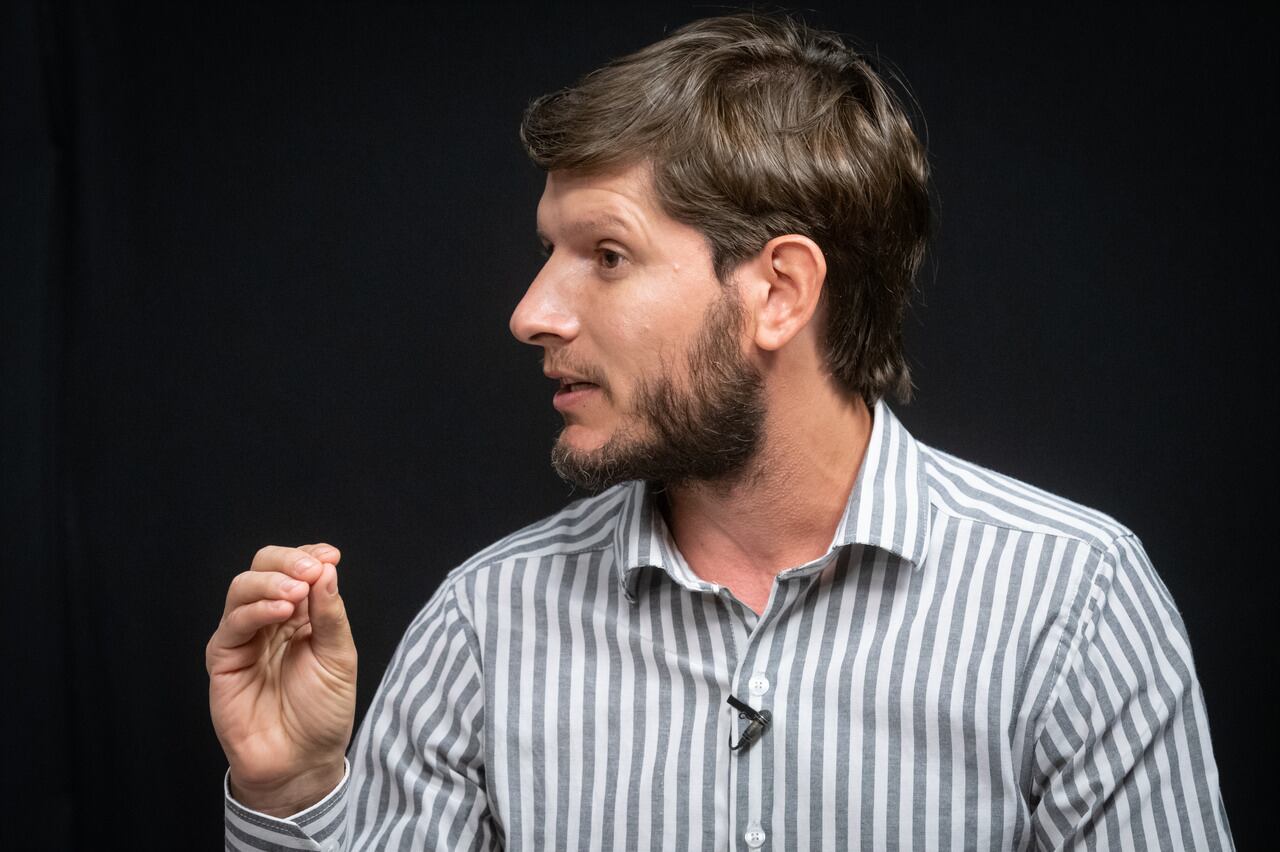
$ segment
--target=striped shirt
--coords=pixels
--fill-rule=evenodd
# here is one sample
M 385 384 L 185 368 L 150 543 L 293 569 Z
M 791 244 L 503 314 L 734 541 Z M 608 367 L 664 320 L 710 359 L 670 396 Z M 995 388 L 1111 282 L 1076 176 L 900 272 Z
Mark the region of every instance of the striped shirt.
M 778 574 L 764 612 L 758 616 L 723 588 L 698 578 L 678 552 L 647 485 L 629 482 L 582 501 L 497 543 L 454 570 L 407 630 L 356 738 L 344 781 L 327 799 L 288 820 L 273 819 L 226 800 L 226 842 L 229 849 L 619 849 L 764 850 L 1003 849 L 1232 849 L 1202 697 L 1181 617 L 1134 534 L 1108 517 L 923 445 L 880 402 L 859 476 L 827 554 Z M 761 739 L 739 751 L 730 750 L 748 723 L 725 700 L 732 695 L 773 717 Z

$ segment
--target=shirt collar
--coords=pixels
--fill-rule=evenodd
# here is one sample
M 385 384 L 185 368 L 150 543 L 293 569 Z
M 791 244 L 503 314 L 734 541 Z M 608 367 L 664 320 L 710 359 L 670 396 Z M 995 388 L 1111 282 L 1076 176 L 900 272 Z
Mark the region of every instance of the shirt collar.
M 882 399 L 875 405 L 871 435 L 857 477 L 828 552 L 854 543 L 886 550 L 919 567 L 926 551 L 930 513 L 919 445 Z M 619 581 L 626 598 L 634 602 L 640 575 L 646 567 L 664 570 L 681 585 L 694 590 L 714 591 L 716 587 L 695 575 L 678 551 L 662 516 L 651 484 L 633 481 L 624 486 L 625 491 L 614 539 L 615 554 L 620 571 Z

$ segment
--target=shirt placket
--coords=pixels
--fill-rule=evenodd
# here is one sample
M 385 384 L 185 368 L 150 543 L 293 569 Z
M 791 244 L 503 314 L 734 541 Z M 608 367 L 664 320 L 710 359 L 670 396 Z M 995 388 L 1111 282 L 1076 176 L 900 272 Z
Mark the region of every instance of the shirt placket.
M 832 551 L 818 560 L 779 575 L 766 610 L 758 617 L 725 590 L 721 592 L 725 609 L 735 624 L 734 640 L 739 650 L 732 682 L 734 695 L 756 711 L 768 711 L 774 723 L 789 709 L 775 704 L 778 683 L 788 662 L 781 657 L 782 640 L 790 613 L 824 568 L 834 563 L 836 553 Z M 786 794 L 776 789 L 775 779 L 780 777 L 780 768 L 774 764 L 779 754 L 772 722 L 762 737 L 741 751 L 733 754 L 730 825 L 731 848 L 749 850 L 788 849 L 786 838 L 771 836 L 771 818 L 775 807 L 774 796 Z M 725 708 L 733 717 L 730 727 L 737 742 L 748 723 L 732 707 Z
M 721 597 L 724 608 L 733 624 L 733 637 L 738 650 L 732 681 L 734 696 L 755 710 L 773 712 L 771 698 L 775 664 L 773 649 L 777 626 L 784 604 L 774 599 L 759 618 L 726 590 L 721 590 Z M 761 737 L 732 755 L 729 826 L 730 849 L 758 850 L 778 847 L 770 843 L 764 815 L 772 812 L 772 774 L 767 767 L 772 761 L 772 745 L 766 742 L 771 733 L 767 727 Z M 739 742 L 751 721 L 739 717 L 739 712 L 726 704 L 725 711 L 731 715 L 730 727 L 735 743 Z

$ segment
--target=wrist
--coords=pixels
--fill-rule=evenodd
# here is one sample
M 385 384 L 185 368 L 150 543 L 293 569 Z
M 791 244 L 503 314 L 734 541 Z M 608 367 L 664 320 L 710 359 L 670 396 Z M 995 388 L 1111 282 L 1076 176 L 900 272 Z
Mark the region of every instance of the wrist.
M 234 770 L 230 771 L 228 781 L 230 794 L 235 801 L 246 808 L 282 819 L 301 812 L 321 801 L 340 785 L 345 775 L 345 760 L 339 756 L 337 763 L 314 767 L 280 782 L 265 784 L 247 783 L 235 776 Z

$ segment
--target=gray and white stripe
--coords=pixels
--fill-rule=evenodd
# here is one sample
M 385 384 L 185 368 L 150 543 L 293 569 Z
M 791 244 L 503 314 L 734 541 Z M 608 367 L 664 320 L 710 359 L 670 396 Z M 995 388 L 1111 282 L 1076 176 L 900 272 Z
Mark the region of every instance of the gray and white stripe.
M 356 739 L 343 785 L 321 803 L 287 821 L 256 814 L 226 798 L 226 842 L 228 849 L 814 849 L 1232 849 L 1203 702 L 1182 620 L 1132 532 L 1099 513 L 919 444 L 881 402 L 859 478 L 829 551 L 817 561 L 781 572 L 761 616 L 695 574 L 679 554 L 647 485 L 633 482 L 576 503 L 482 551 L 452 573 L 408 629 Z M 764 738 L 743 752 L 729 751 L 743 724 L 725 702 L 730 693 L 773 715 Z

